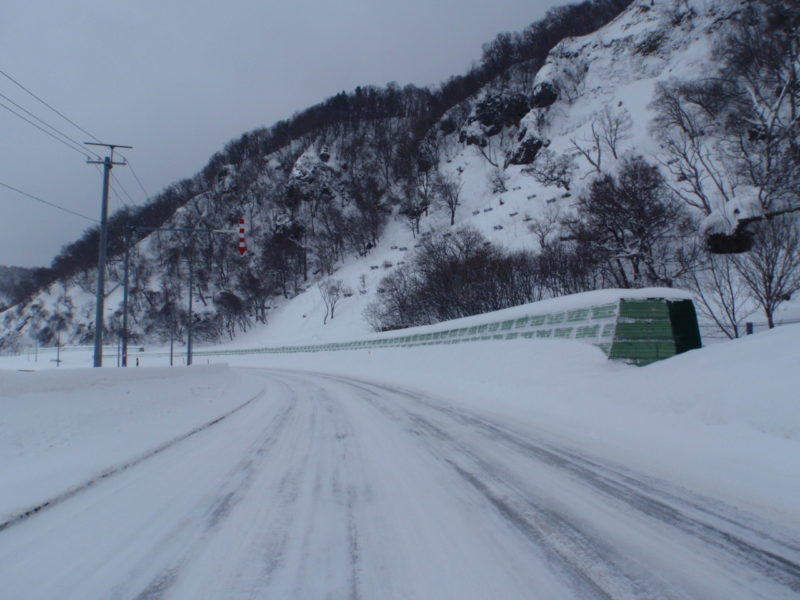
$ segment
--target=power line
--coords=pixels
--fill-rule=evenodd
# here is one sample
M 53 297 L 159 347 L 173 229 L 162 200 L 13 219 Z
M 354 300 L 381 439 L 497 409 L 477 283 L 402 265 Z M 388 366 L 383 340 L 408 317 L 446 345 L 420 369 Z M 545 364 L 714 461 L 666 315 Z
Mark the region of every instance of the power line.
M 133 210 L 133 207 L 126 203 L 117 189 L 113 182 L 110 182 L 110 188 L 116 198 L 123 207 L 128 210 Z M 134 204 L 136 204 L 131 195 L 112 171 L 111 177 L 118 185 L 119 187 L 130 200 Z M 97 171 L 102 175 L 103 171 L 98 164 L 94 164 Z
M 0 74 L 1 74 L 34 98 L 82 132 L 87 135 L 95 141 L 100 141 L 97 137 L 78 125 L 73 121 L 28 89 L 7 73 L 0 69 Z
M 112 190 L 118 201 L 122 204 L 124 208 L 128 210 L 132 210 L 132 206 L 128 204 L 120 194 L 117 188 L 121 189 L 125 196 L 129 199 L 131 203 L 135 204 L 135 201 L 127 190 L 112 171 L 111 175 L 112 181 L 110 185 Z
M 113 182 L 109 182 L 110 189 L 114 196 L 117 200 L 124 208 L 128 208 L 128 207 L 117 190 Z M 103 176 L 103 170 L 98 166 L 100 165 L 94 164 L 96 170 Z
M 82 127 L 22 84 L 0 68 L 0 74 L 8 79 L 21 89 L 66 121 L 96 142 L 100 139 Z M 101 156 L 91 149 L 87 149 L 78 142 L 16 103 L 5 95 L 0 94 L 5 99 L 35 119 L 59 134 L 80 148 L 81 154 L 85 155 L 86 149 L 97 158 Z M 125 160 L 138 185 L 144 194 L 146 201 L 150 196 L 127 157 L 119 153 Z M 64 141 L 44 130 L 7 107 L 0 104 L 5 108 L 49 135 L 63 144 L 68 145 Z M 119 180 L 114 176 L 116 182 L 133 204 L 136 204 L 131 195 Z M 122 199 L 114 189 L 119 200 L 126 208 L 130 208 Z
M 99 223 L 97 220 L 71 210 L 51 202 L 45 200 L 2 182 L 0 182 L 0 186 L 4 187 L 32 199 L 59 210 L 73 215 L 89 221 L 93 223 Z
M 4 94 L 0 93 L 0 97 L 4 99 L 34 119 L 47 127 L 76 146 L 82 148 L 82 144 L 42 119 Z M 98 157 L 100 155 L 88 148 L 88 151 Z
M 100 154 L 90 148 L 87 148 L 79 142 L 42 119 L 4 94 L 0 93 L 0 98 L 4 99 L 37 121 L 76 146 L 85 157 L 86 151 L 98 158 L 100 158 Z M 93 138 L 92 134 L 82 128 L 34 94 L 4 72 L 0 71 L 6 76 L 23 89 L 80 130 Z M 73 149 L 67 142 L 51 134 L 16 112 L 1 104 L 5 108 L 11 112 L 55 139 Z M 131 209 L 120 195 L 117 189 L 112 186 L 112 190 L 119 201 L 124 208 Z M 115 175 L 112 175 L 119 186 L 127 197 L 133 202 L 132 198 L 121 182 L 117 179 Z M 98 166 L 98 172 L 102 172 Z
M 17 112 L 11 108 L 0 102 L 0 107 L 4 108 L 13 114 L 62 144 L 74 151 L 79 153 L 84 156 L 88 153 L 83 149 L 77 148 L 66 141 L 58 137 Z
M 120 153 L 126 161 L 129 168 L 140 188 L 144 194 L 146 200 L 150 198 L 150 194 L 146 190 L 128 158 Z
M 118 179 L 116 175 L 112 173 L 112 175 L 111 173 L 112 178 L 130 201 L 130 202 L 135 204 L 135 201 L 131 195 L 127 190 L 120 180 Z
M 131 207 L 128 204 L 124 199 L 113 182 L 114 181 L 110 182 L 110 187 L 111 193 L 114 198 L 118 204 L 118 210 L 124 210 L 129 211 Z

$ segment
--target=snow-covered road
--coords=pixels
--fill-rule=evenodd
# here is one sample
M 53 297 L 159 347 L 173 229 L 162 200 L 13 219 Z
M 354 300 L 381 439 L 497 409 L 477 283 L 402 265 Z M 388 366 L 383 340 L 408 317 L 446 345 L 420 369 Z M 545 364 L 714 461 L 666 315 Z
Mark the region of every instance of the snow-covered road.
M 75 480 L 76 493 L 0 530 L 0 597 L 17 599 L 308 598 L 528 599 L 533 598 L 795 598 L 800 596 L 800 532 L 602 459 L 541 436 L 533 423 L 503 421 L 433 395 L 341 376 L 251 368 L 247 376 L 262 380 L 263 393 L 207 427 L 194 427 L 162 449 L 85 487 Z

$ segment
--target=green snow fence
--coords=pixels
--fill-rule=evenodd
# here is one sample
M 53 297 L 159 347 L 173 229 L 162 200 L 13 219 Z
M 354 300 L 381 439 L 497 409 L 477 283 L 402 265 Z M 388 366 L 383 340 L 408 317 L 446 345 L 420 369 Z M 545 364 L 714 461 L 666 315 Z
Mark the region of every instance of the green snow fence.
M 235 355 L 332 351 L 424 346 L 493 340 L 534 339 L 558 339 L 582 341 L 597 346 L 611 359 L 638 365 L 646 365 L 702 346 L 695 310 L 691 299 L 650 298 L 646 299 L 622 299 L 598 306 L 591 306 L 555 313 L 535 313 L 536 305 L 529 306 L 533 314 L 509 320 L 493 321 L 451 330 L 452 324 L 441 324 L 441 330 L 424 333 L 398 335 L 387 333 L 376 339 L 311 345 L 256 348 L 227 351 L 201 350 L 194 353 L 197 357 Z M 167 356 L 167 353 L 152 353 L 151 356 Z
M 695 309 L 691 300 L 648 299 L 650 300 L 620 300 L 616 329 L 608 353 L 609 358 L 640 365 L 645 365 L 693 349 L 702 347 Z

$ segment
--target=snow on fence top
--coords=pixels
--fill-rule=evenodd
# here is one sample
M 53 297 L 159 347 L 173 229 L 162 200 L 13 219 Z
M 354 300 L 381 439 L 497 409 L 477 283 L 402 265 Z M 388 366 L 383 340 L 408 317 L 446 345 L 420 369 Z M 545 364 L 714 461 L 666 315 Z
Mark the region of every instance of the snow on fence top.
M 611 359 L 644 365 L 702 346 L 693 304 L 688 293 L 666 288 L 650 288 L 641 290 L 604 290 L 573 295 L 426 326 L 377 334 L 364 339 L 237 349 L 195 351 L 194 356 L 210 356 L 299 353 L 423 346 L 494 340 L 549 338 L 586 342 L 597 346 Z M 165 353 L 151 353 L 150 356 L 165 356 Z

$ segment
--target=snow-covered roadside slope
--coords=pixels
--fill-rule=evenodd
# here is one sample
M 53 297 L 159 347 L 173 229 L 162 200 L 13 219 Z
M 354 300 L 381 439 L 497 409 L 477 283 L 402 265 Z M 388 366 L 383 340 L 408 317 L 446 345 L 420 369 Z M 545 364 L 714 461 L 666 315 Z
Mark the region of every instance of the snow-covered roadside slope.
M 231 364 L 343 374 L 435 393 L 457 406 L 462 405 L 529 427 L 533 437 L 549 437 L 607 457 L 712 496 L 731 497 L 755 510 L 776 511 L 777 515 L 800 525 L 800 513 L 796 499 L 800 494 L 800 377 L 795 352 L 800 342 L 800 326 L 787 326 L 767 333 L 690 352 L 643 368 L 609 363 L 600 350 L 578 342 L 529 340 L 431 347 L 231 358 Z
M 10 515 L 36 505 L 132 460 L 192 431 L 238 407 L 260 392 L 262 385 L 223 365 L 188 369 L 93 370 L 83 369 L 17 372 L 0 369 L 0 520 L 0 524 Z

